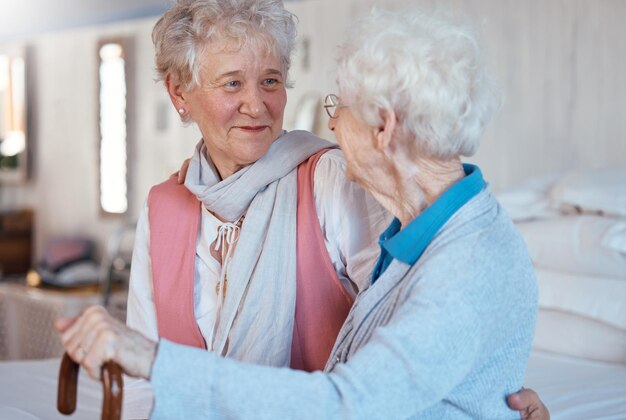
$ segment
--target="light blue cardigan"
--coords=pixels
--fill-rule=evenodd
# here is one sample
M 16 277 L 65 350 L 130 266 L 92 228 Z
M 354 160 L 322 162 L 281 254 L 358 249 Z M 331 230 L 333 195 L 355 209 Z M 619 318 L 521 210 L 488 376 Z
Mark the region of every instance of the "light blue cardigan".
M 373 286 L 359 295 L 346 321 L 324 372 L 311 373 L 246 364 L 219 357 L 211 353 L 161 340 L 151 377 L 155 398 L 153 419 L 237 418 L 248 419 L 373 419 L 520 418 L 506 406 L 506 395 L 518 391 L 522 384 L 534 330 L 537 300 L 535 278 L 525 246 L 510 220 L 489 192 L 486 188 L 460 209 L 443 227 L 412 267 L 395 259 Z

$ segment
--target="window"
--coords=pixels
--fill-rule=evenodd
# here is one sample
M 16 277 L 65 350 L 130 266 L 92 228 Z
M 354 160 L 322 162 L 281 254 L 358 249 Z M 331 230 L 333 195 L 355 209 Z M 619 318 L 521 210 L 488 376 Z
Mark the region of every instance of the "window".
M 25 180 L 26 176 L 26 98 L 25 61 L 23 57 L 23 51 L 9 54 L 0 54 L 0 180 L 4 182 L 19 182 Z
M 127 65 L 123 40 L 114 42 L 102 42 L 99 46 L 99 120 L 100 146 L 99 151 L 100 163 L 99 167 L 100 191 L 100 205 L 103 212 L 110 214 L 124 214 L 128 209 L 127 144 L 127 126 L 126 122 L 127 110 L 127 86 L 126 71 Z

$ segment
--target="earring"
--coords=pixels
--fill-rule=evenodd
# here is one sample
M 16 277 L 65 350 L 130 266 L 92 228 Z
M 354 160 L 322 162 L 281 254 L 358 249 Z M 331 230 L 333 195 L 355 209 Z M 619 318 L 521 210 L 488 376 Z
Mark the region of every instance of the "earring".
M 178 113 L 181 115 L 183 115 L 185 113 L 185 109 L 181 107 L 181 108 L 178 109 Z

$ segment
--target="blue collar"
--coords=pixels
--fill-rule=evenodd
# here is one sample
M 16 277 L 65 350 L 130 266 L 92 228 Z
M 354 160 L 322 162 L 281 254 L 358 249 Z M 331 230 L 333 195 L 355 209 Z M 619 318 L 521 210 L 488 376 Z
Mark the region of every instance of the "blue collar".
M 390 226 L 382 233 L 379 239 L 379 244 L 381 248 L 381 254 L 372 273 L 372 283 L 376 281 L 389 265 L 394 258 L 412 266 L 419 258 L 441 228 L 455 213 L 484 188 L 485 184 L 480 168 L 474 165 L 463 164 L 464 171 L 466 176 L 447 189 L 444 193 L 406 226 L 402 230 L 400 221 L 395 217 Z

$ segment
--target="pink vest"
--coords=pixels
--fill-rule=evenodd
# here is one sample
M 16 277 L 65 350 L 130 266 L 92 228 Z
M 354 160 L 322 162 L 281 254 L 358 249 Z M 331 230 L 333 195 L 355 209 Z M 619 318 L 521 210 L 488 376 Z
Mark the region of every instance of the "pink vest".
M 313 190 L 314 171 L 319 157 L 328 150 L 322 150 L 298 166 L 297 228 L 296 249 L 297 264 L 296 271 L 296 300 L 294 329 L 292 342 L 291 363 L 292 368 L 310 371 L 323 369 L 329 356 L 339 331 L 352 305 L 353 301 L 341 285 L 327 252 L 316 212 Z M 193 295 L 196 240 L 201 214 L 200 203 L 194 195 L 176 181 L 174 176 L 167 181 L 152 188 L 148 196 L 153 289 L 159 336 L 178 343 L 203 348 L 207 346 L 195 321 Z

